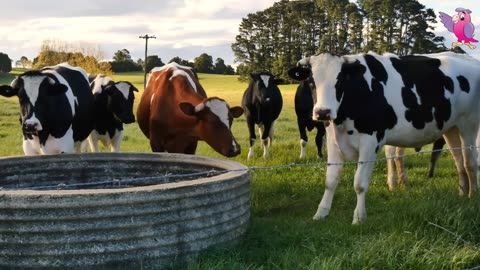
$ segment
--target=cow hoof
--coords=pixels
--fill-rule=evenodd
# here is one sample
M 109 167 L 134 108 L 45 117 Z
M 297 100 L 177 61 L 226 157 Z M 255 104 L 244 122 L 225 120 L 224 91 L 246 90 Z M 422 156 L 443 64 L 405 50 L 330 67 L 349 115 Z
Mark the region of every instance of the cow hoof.
M 316 221 L 321 221 L 325 219 L 328 215 L 322 216 L 324 215 L 316 214 L 313 216 L 313 220 Z

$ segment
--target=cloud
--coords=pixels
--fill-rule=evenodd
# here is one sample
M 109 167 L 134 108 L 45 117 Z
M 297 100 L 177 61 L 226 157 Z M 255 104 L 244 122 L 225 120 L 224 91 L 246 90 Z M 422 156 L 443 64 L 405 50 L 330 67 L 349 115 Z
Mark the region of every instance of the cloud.
M 106 53 L 107 57 L 111 57 L 116 50 L 127 48 L 134 58 L 143 57 L 144 40 L 140 40 L 137 36 L 147 34 L 154 35 L 158 38 L 149 42 L 149 51 L 159 50 L 159 57 L 167 58 L 170 56 L 162 56 L 161 52 L 175 52 L 180 58 L 183 50 L 187 56 L 194 50 L 198 50 L 196 56 L 204 52 L 219 49 L 218 53 L 212 56 L 223 58 L 227 64 L 233 62 L 233 54 L 229 46 L 234 41 L 241 19 L 249 13 L 257 12 L 274 4 L 275 0 L 228 0 L 224 1 L 208 0 L 148 0 L 128 1 L 106 0 L 62 1 L 45 0 L 41 1 L 21 0 L 12 1 L 0 0 L 2 11 L 0 18 L 0 25 L 9 25 L 0 29 L 0 52 L 6 52 L 11 58 L 18 59 L 24 55 L 31 59 L 36 56 L 43 41 L 47 39 L 61 40 L 69 43 L 84 42 L 100 45 Z

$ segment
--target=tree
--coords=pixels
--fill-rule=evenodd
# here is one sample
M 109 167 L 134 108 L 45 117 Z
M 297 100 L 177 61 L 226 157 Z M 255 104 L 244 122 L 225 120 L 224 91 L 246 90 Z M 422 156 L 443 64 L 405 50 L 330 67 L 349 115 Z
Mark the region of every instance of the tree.
M 115 52 L 113 58 L 114 62 L 133 61 L 131 57 L 130 53 L 127 49 L 123 49 L 121 50 L 117 50 L 119 51 Z
M 32 65 L 32 63 L 26 56 L 22 56 L 20 59 L 15 62 L 15 66 L 18 67 L 24 68 L 29 67 L 33 66 Z
M 194 59 L 194 67 L 197 72 L 202 73 L 213 73 L 214 69 L 212 56 L 209 55 L 205 53 L 204 53 Z
M 187 60 L 185 60 L 177 56 L 174 57 L 167 62 L 170 63 L 174 62 L 180 65 L 193 68 L 194 66 L 195 65 L 191 62 Z
M 12 61 L 7 54 L 5 54 L 0 52 L 0 73 L 7 73 L 11 71 L 12 69 Z
M 112 73 L 110 64 L 106 63 L 99 64 L 97 57 L 101 57 L 102 53 L 98 46 L 96 47 L 84 43 L 80 44 L 74 44 L 56 40 L 44 40 L 41 47 L 39 55 L 33 60 L 32 67 L 36 69 L 42 68 L 46 66 L 51 66 L 66 62 L 71 65 L 81 67 L 91 74 L 104 74 L 108 75 Z
M 243 18 L 239 26 L 238 34 L 231 46 L 234 56 L 234 61 L 240 65 L 237 71 L 242 79 L 247 79 L 250 72 L 267 70 L 279 75 L 286 81 L 292 81 L 287 75 L 287 70 L 303 57 L 326 52 L 339 55 L 371 51 L 379 53 L 392 52 L 401 55 L 435 52 L 445 50 L 444 41 L 432 32 L 433 26 L 436 22 L 436 16 L 433 10 L 426 8 L 416 0 L 359 0 L 355 1 L 341 0 L 300 0 L 296 1 L 280 0 L 265 10 L 250 14 Z
M 149 55 L 151 56 L 147 56 L 146 65 L 146 71 L 149 72 L 155 67 L 160 67 L 166 65 L 162 62 L 161 58 L 158 57 L 158 55 Z
M 224 60 L 221 58 L 217 58 L 215 62 L 214 69 L 213 73 L 217 74 L 232 75 L 235 73 L 233 67 L 225 65 Z
M 143 70 L 143 67 L 137 63 L 134 62 L 131 57 L 130 52 L 126 49 L 122 49 L 114 53 L 113 60 L 113 61 L 109 63 L 111 64 L 113 73 L 114 72 L 124 72 L 139 71 Z

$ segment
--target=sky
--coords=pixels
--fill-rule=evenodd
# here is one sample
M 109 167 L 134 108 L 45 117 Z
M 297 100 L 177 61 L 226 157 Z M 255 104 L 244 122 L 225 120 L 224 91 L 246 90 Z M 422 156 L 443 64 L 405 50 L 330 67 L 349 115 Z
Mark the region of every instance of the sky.
M 145 40 L 138 37 L 142 34 L 155 35 L 156 39 L 149 39 L 148 55 L 158 55 L 164 63 L 176 56 L 190 61 L 203 53 L 211 55 L 214 61 L 218 57 L 224 59 L 226 64 L 235 65 L 231 45 L 235 40 L 241 20 L 251 13 L 263 10 L 273 5 L 274 0 L 147 0 L 125 1 L 107 0 L 58 1 L 48 0 L 0 0 L 1 13 L 0 18 L 0 52 L 7 53 L 15 62 L 22 56 L 32 59 L 37 56 L 43 40 L 58 40 L 73 44 L 84 43 L 101 48 L 107 59 L 111 59 L 117 50 L 125 49 L 129 50 L 133 59 L 144 58 Z M 420 0 L 426 7 L 435 9 L 436 15 L 440 11 L 453 15 L 456 7 L 463 7 L 472 10 L 472 21 L 476 27 L 476 36 L 480 41 L 480 6 L 478 0 Z M 449 47 L 454 39 L 453 33 L 449 33 L 439 21 L 434 32 L 446 38 Z M 463 45 L 463 49 L 476 57 L 480 58 L 480 43 L 476 43 L 479 48 L 472 50 Z

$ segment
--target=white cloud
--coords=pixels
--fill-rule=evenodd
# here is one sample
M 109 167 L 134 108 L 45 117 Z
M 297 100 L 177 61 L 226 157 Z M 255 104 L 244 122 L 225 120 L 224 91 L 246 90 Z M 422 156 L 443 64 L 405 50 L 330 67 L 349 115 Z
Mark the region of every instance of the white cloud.
M 43 41 L 47 39 L 61 40 L 69 43 L 81 41 L 99 45 L 106 50 L 107 57 L 111 57 L 115 51 L 125 48 L 129 50 L 134 58 L 143 57 L 144 41 L 137 37 L 144 34 L 156 35 L 157 39 L 149 41 L 149 52 L 156 53 L 163 59 L 170 59 L 175 56 L 179 56 L 186 59 L 190 56 L 192 50 L 181 50 L 189 47 L 205 50 L 196 52 L 195 57 L 211 48 L 227 48 L 233 42 L 242 18 L 249 13 L 260 11 L 272 5 L 275 0 L 247 0 L 243 1 L 235 0 L 220 1 L 212 0 L 162 0 L 161 2 L 153 0 L 144 0 L 129 2 L 119 2 L 115 0 L 60 1 L 46 0 L 41 1 L 17 0 L 12 2 L 7 0 L 0 0 L 2 11 L 0 18 L 0 25 L 9 25 L 0 29 L 0 52 L 6 52 L 14 61 L 24 55 L 31 59 L 36 56 Z M 233 52 L 222 50 L 218 54 L 212 53 L 213 58 L 222 57 L 228 65 L 233 63 Z M 176 52 L 176 55 L 165 55 L 165 51 Z M 181 51 L 185 51 L 187 55 L 183 56 Z M 173 50 L 166 50 L 169 46 Z

